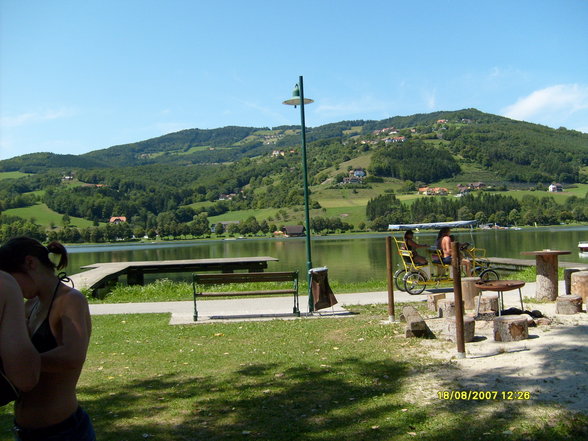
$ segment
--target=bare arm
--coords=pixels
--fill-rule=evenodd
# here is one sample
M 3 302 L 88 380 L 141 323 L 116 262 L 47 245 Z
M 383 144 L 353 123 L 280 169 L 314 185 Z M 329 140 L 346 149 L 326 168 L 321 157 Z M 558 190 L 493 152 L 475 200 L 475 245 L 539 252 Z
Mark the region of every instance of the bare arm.
M 56 334 L 58 337 L 59 347 L 41 354 L 41 370 L 47 372 L 60 372 L 71 370 L 81 369 L 85 361 L 91 332 L 91 323 L 88 305 L 87 301 L 83 295 L 77 291 L 73 290 L 60 297 L 58 310 L 59 314 L 58 328 Z
M 5 273 L 0 273 L 0 355 L 6 375 L 19 390 L 26 391 L 31 390 L 38 382 L 40 371 L 40 356 L 32 344 L 28 332 L 25 319 L 23 298 L 19 287 L 14 278 Z
M 425 248 L 429 246 L 427 245 L 421 244 L 417 244 L 414 240 L 410 239 L 408 239 L 407 242 L 410 246 L 411 247 L 416 249 L 417 248 Z

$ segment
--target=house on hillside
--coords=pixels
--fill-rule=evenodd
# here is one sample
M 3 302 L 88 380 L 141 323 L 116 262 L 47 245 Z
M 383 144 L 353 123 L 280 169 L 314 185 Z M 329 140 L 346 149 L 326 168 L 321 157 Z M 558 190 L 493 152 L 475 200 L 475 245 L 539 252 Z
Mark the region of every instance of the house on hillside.
M 464 194 L 469 192 L 470 191 L 470 187 L 466 185 L 460 184 L 459 183 L 456 187 L 459 194 Z
M 281 230 L 284 234 L 285 236 L 290 237 L 299 237 L 304 236 L 306 231 L 304 226 L 300 225 L 294 225 L 292 226 L 284 226 Z
M 552 183 L 549 187 L 549 192 L 563 192 L 563 185 L 559 183 Z
M 407 137 L 401 136 L 397 136 L 395 137 L 387 138 L 384 140 L 386 144 L 393 143 L 405 142 L 406 138 Z
M 221 201 L 229 200 L 233 200 L 237 195 L 236 193 L 233 193 L 229 194 L 220 194 L 218 200 Z
M 350 177 L 343 177 L 343 179 L 341 183 L 342 185 L 351 184 L 360 184 L 363 182 L 363 178 L 352 176 L 348 176 Z
M 447 188 L 439 187 L 423 187 L 418 189 L 419 194 L 422 194 L 432 196 L 442 196 L 450 194 Z
M 228 231 L 229 226 L 232 225 L 236 225 L 240 224 L 240 221 L 221 221 L 210 225 L 211 232 L 214 233 L 216 232 L 216 228 L 218 224 L 222 225 L 223 231 Z
M 123 216 L 119 216 L 117 217 L 112 217 L 110 218 L 109 223 L 113 224 L 117 224 L 127 222 L 127 218 Z
M 476 190 L 480 190 L 486 188 L 487 186 L 485 183 L 481 182 L 470 183 L 470 188 Z

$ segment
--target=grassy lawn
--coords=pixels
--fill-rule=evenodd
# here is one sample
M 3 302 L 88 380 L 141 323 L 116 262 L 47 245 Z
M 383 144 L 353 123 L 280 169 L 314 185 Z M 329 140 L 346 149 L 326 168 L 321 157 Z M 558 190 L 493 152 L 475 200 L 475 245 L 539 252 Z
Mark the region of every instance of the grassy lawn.
M 26 219 L 34 218 L 36 224 L 43 225 L 48 227 L 52 223 L 56 226 L 60 227 L 63 225 L 62 221 L 63 215 L 52 210 L 45 204 L 39 204 L 32 206 L 5 210 L 3 213 L 10 216 L 17 216 Z M 80 228 L 85 228 L 93 225 L 93 221 L 75 217 L 70 217 L 70 225 Z
M 32 174 L 16 171 L 12 171 L 10 172 L 0 172 L 0 180 L 9 179 L 16 179 L 27 176 L 31 175 Z
M 354 440 L 574 440 L 585 439 L 588 422 L 586 415 L 574 414 L 556 405 L 533 402 L 439 400 L 437 392 L 458 387 L 446 378 L 457 369 L 453 364 L 432 359 L 426 355 L 432 340 L 405 339 L 403 324 L 381 324 L 387 312 L 383 305 L 352 308 L 359 313 L 351 318 L 169 326 L 169 315 L 94 316 L 93 334 L 85 368 L 78 387 L 80 401 L 92 417 L 100 441 L 161 440 L 310 440 L 325 441 Z M 10 406 L 0 409 L 0 439 L 11 439 L 9 432 L 12 422 Z M 450 343 L 435 341 L 436 345 L 451 347 Z

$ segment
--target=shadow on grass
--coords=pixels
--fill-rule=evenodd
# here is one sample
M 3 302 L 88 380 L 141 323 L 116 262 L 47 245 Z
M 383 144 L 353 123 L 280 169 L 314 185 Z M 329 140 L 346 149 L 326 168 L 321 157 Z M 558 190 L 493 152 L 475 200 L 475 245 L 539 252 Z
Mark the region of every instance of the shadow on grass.
M 169 440 L 225 440 L 240 439 L 248 435 L 255 439 L 278 440 L 310 439 L 327 440 L 359 438 L 365 439 L 365 432 L 370 433 L 370 439 L 390 439 L 390 430 L 379 435 L 371 427 L 374 423 L 400 411 L 402 404 L 381 397 L 397 393 L 407 369 L 404 364 L 393 362 L 367 362 L 357 359 L 348 359 L 319 368 L 309 368 L 302 365 L 282 371 L 279 366 L 271 364 L 251 364 L 231 373 L 229 379 L 210 376 L 186 379 L 171 375 L 127 383 L 121 389 L 113 391 L 110 385 L 80 389 L 80 393 L 98 398 L 84 401 L 84 406 L 92 416 L 101 440 L 128 440 L 146 438 Z M 342 371 L 349 371 L 362 380 L 351 382 L 341 379 L 349 375 L 337 375 Z M 420 424 L 425 416 L 411 416 Z M 391 430 L 397 433 L 400 428 L 392 425 Z

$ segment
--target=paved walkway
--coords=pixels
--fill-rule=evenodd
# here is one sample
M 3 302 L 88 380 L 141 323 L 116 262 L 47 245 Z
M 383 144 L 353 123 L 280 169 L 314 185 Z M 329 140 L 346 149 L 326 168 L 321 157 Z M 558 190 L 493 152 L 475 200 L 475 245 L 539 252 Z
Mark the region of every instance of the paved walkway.
M 198 323 L 206 323 L 222 321 L 253 320 L 267 320 L 279 318 L 296 318 L 291 313 L 293 306 L 293 298 L 288 297 L 243 298 L 219 300 L 198 300 L 199 318 Z M 169 302 L 106 304 L 90 304 L 91 315 L 155 313 L 171 313 L 170 324 L 194 324 L 193 317 L 193 301 L 182 301 L 180 302 Z M 387 292 L 373 292 L 342 294 L 335 294 L 339 303 L 332 308 L 322 310 L 312 315 L 308 314 L 307 295 L 300 295 L 300 309 L 303 317 L 307 318 L 328 317 L 342 317 L 352 315 L 344 308 L 349 305 L 382 304 L 388 304 Z M 394 291 L 395 303 L 408 302 L 424 302 L 427 298 L 427 291 L 420 295 L 410 295 L 404 292 Z M 505 307 L 511 306 L 520 307 L 518 291 L 504 292 Z M 535 298 L 536 283 L 527 283 L 522 289 L 523 298 Z M 565 293 L 564 282 L 560 280 L 559 289 L 560 295 Z M 449 289 L 448 294 L 449 299 L 453 296 L 453 292 Z M 397 317 L 401 312 L 396 311 Z

